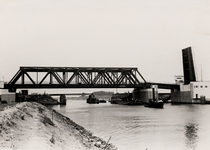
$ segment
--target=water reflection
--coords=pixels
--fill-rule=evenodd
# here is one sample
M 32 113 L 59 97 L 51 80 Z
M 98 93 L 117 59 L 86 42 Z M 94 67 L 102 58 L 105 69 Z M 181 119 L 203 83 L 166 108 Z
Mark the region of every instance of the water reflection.
M 186 142 L 186 148 L 188 149 L 195 150 L 196 148 L 196 144 L 198 141 L 198 124 L 189 123 L 189 124 L 185 126 L 185 130 L 186 130 L 185 132 L 186 140 L 185 144 Z

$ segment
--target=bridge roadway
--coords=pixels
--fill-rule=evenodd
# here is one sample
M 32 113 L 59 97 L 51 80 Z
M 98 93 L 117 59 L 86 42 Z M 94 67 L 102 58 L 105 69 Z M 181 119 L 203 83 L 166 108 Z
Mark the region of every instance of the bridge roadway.
M 53 93 L 55 94 L 48 94 L 51 96 L 56 96 L 67 95 L 71 95 L 76 96 L 74 95 L 78 96 L 82 96 L 81 95 L 83 96 L 93 94 L 91 93 L 55 93 L 57 94 Z M 160 95 L 170 95 L 170 93 L 157 93 Z
M 76 95 L 77 96 L 82 95 L 86 96 L 84 95 L 90 95 L 92 93 L 60 93 L 60 94 L 58 93 L 54 94 L 56 93 L 52 94 L 49 94 L 47 95 L 54 96 L 67 95 L 71 95 L 75 96 Z
M 52 88 L 106 88 L 140 88 L 142 89 L 151 87 L 151 85 L 158 85 L 158 88 L 163 89 L 179 90 L 179 85 L 174 84 L 170 84 L 147 82 L 144 78 L 140 73 L 137 68 L 119 68 L 111 67 L 113 68 L 97 67 L 21 67 L 18 71 L 14 76 L 9 82 L 4 84 L 4 88 L 9 90 L 10 92 L 14 92 L 18 89 L 27 89 L 31 88 L 34 89 L 43 88 L 47 89 Z

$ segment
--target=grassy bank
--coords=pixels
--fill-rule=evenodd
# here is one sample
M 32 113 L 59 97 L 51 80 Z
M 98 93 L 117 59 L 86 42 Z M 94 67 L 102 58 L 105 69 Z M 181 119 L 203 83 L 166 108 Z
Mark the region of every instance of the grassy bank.
M 11 107 L 5 107 L 3 111 L 0 112 L 0 149 L 20 149 L 24 150 L 28 149 L 45 150 L 85 150 L 90 149 L 97 150 L 101 149 L 114 150 L 118 149 L 114 145 L 107 143 L 102 139 L 93 135 L 92 133 L 76 123 L 70 119 L 55 111 L 35 102 L 22 102 L 15 105 Z

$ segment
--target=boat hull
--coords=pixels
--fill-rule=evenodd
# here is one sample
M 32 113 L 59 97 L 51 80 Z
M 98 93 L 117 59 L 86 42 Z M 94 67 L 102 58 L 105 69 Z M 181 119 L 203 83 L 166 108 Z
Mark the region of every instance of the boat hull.
M 142 105 L 142 102 L 138 101 L 129 101 L 131 102 L 127 102 L 123 105 Z
M 163 108 L 164 104 L 163 101 L 150 101 L 150 103 L 145 105 L 145 107 L 156 108 Z
M 96 98 L 88 98 L 86 102 L 90 104 L 99 104 L 99 100 Z
M 99 103 L 106 103 L 106 100 L 99 100 Z
M 140 101 L 124 101 L 120 99 L 113 99 L 109 102 L 112 104 L 116 104 L 125 105 L 142 105 L 142 102 Z

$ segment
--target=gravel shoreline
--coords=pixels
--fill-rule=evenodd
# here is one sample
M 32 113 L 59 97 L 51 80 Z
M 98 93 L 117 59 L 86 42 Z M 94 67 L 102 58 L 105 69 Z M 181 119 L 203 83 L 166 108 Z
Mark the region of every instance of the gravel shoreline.
M 66 150 L 89 150 L 87 149 L 96 150 L 102 149 L 111 150 L 117 150 L 117 148 L 112 144 L 94 135 L 83 127 L 75 123 L 74 121 L 67 117 L 52 109 L 50 109 L 38 103 L 34 102 L 21 102 L 23 103 L 18 103 L 12 107 L 10 106 L 4 108 L 4 111 L 0 111 L 0 150 L 7 149 L 21 149 L 26 150 L 30 149 L 43 150 L 55 150 L 59 149 Z

